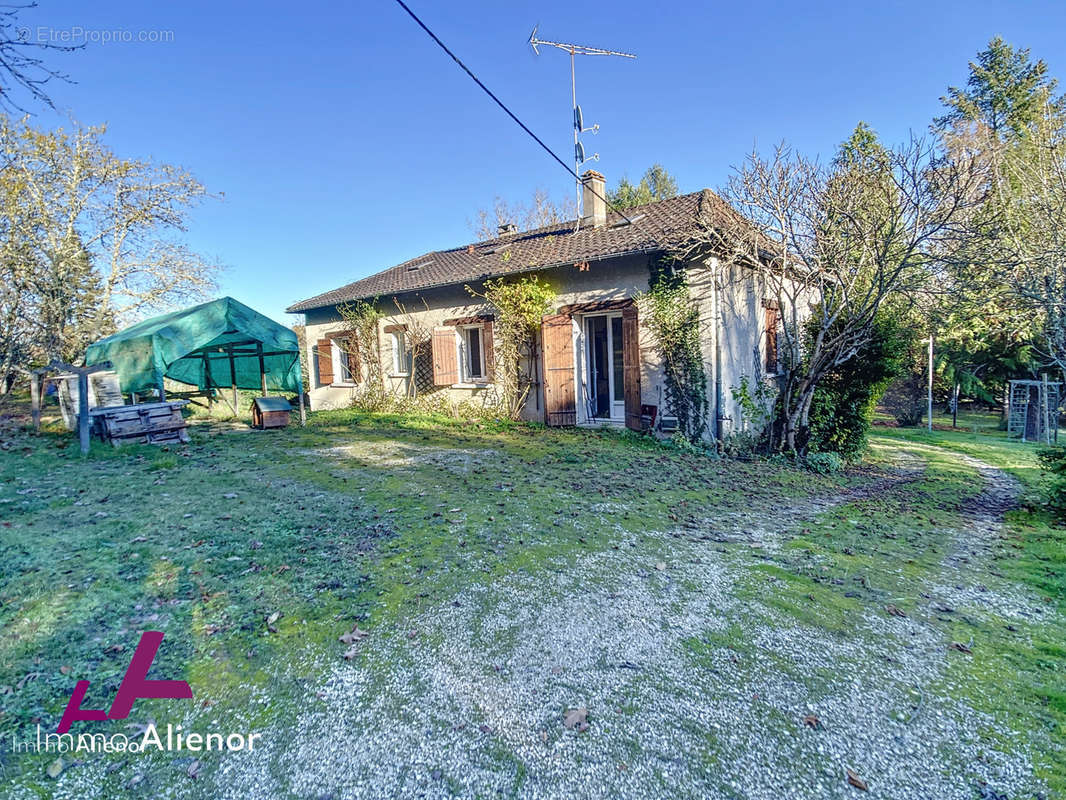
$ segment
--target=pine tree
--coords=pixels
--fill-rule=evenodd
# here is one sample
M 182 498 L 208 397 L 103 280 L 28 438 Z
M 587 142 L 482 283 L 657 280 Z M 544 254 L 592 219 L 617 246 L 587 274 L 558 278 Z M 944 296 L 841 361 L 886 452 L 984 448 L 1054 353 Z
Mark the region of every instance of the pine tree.
M 616 208 L 625 209 L 675 197 L 679 193 L 676 179 L 660 164 L 656 163 L 649 167 L 636 185 L 632 184 L 626 176 L 622 177 L 615 189 L 608 192 L 607 200 Z
M 1061 112 L 1066 106 L 1062 96 L 1056 97 L 1057 80 L 1049 76 L 1047 65 L 1043 60 L 1031 61 L 1029 48 L 1015 48 L 997 35 L 969 66 L 970 74 L 965 88 L 951 87 L 941 101 L 948 109 L 948 113 L 934 120 L 934 127 L 942 132 L 961 124 L 976 123 L 986 126 L 1000 140 L 1026 135 L 1029 128 L 1043 113 L 1045 105 L 1049 103 Z

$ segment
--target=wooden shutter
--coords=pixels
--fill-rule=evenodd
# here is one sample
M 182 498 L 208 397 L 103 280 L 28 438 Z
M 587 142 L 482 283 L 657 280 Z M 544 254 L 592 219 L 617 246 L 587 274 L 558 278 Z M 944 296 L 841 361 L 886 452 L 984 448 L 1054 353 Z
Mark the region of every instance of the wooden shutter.
M 546 422 L 549 426 L 567 426 L 576 425 L 575 366 L 571 315 L 546 315 L 542 321 L 542 343 L 544 375 L 544 391 Z
M 640 375 L 641 369 L 640 358 L 638 312 L 634 304 L 623 309 L 622 316 L 623 383 L 625 422 L 627 428 L 637 431 L 641 431 L 641 398 Z
M 320 385 L 330 385 L 333 381 L 332 350 L 332 342 L 329 338 L 318 340 L 316 345 L 317 353 L 318 375 Z
M 765 368 L 767 373 L 773 375 L 778 373 L 778 334 L 779 312 L 778 307 L 768 305 L 765 309 L 766 346 L 765 357 Z
M 487 320 L 483 323 L 482 332 L 482 345 L 484 357 L 485 369 L 485 380 L 491 383 L 494 379 L 494 353 L 493 330 L 493 321 Z
M 459 382 L 459 377 L 455 328 L 434 328 L 432 335 L 433 378 L 435 386 L 449 386 Z

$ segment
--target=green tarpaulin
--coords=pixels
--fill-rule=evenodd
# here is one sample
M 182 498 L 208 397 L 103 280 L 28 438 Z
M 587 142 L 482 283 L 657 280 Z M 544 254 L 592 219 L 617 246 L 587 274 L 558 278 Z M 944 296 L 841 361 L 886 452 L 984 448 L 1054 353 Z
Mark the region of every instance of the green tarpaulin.
M 117 372 L 122 392 L 138 392 L 157 387 L 163 376 L 201 389 L 236 387 L 261 390 L 260 356 L 265 370 L 267 392 L 298 392 L 302 389 L 299 359 L 299 345 L 296 333 L 228 296 L 190 308 L 145 320 L 89 346 L 86 355 L 86 365 L 110 361 Z

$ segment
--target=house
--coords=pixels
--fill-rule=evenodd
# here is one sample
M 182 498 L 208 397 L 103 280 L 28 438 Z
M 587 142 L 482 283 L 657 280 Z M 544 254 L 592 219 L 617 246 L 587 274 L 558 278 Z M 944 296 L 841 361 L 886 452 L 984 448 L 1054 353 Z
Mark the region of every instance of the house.
M 452 400 L 493 403 L 494 312 L 464 287 L 479 288 L 487 278 L 537 273 L 556 290 L 557 308 L 542 319 L 538 357 L 529 376 L 532 386 L 522 416 L 552 425 L 625 425 L 639 430 L 655 410 L 657 430 L 670 431 L 672 410 L 664 405 L 662 358 L 633 298 L 648 290 L 653 260 L 684 246 L 705 225 L 736 218 L 735 212 L 709 189 L 627 210 L 624 216 L 607 208 L 604 176 L 594 171 L 583 174 L 583 218 L 521 233 L 502 227 L 497 238 L 450 249 L 427 253 L 357 281 L 293 304 L 287 311 L 305 314 L 311 409 L 349 406 L 369 371 L 348 343 L 338 306 L 357 300 L 376 302 L 385 315 L 379 326 L 381 373 L 386 389 L 397 394 L 443 392 Z M 698 313 L 709 402 L 708 436 L 727 436 L 748 424 L 732 391 L 746 378 L 752 382 L 777 372 L 777 333 L 780 311 L 755 270 L 703 254 L 683 264 Z M 424 345 L 411 341 L 411 326 L 433 333 Z M 432 356 L 411 358 L 420 345 Z

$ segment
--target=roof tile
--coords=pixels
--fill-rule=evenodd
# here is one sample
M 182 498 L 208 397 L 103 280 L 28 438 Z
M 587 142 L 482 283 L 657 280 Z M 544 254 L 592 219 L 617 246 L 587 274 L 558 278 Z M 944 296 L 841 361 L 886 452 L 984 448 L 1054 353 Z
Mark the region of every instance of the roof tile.
M 344 286 L 295 303 L 288 308 L 288 312 L 301 312 L 357 300 L 386 296 L 529 271 L 635 253 L 667 250 L 682 243 L 697 230 L 701 216 L 718 222 L 727 214 L 736 214 L 713 192 L 706 189 L 626 210 L 630 223 L 617 212 L 611 212 L 605 225 L 599 228 L 585 227 L 575 230 L 575 220 L 440 251 L 430 252 Z

